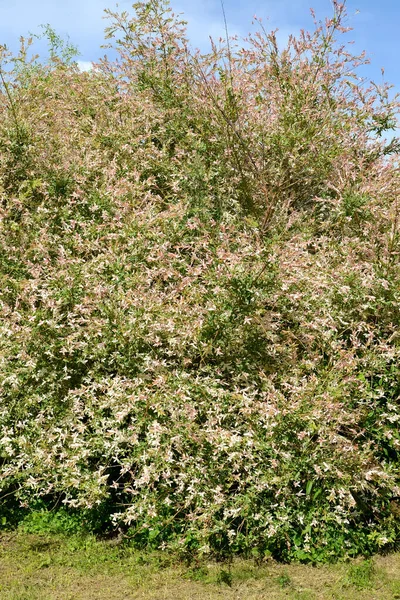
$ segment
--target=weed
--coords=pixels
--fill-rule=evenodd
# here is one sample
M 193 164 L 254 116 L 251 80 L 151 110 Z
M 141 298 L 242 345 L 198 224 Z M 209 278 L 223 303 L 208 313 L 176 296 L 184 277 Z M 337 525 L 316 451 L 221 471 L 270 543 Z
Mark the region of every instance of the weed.
M 286 588 L 290 587 L 294 584 L 293 583 L 291 578 L 287 572 L 283 572 L 277 579 L 277 584 L 282 588 Z
M 233 580 L 232 573 L 230 570 L 221 569 L 218 574 L 217 581 L 218 583 L 228 585 L 226 586 L 232 587 Z
M 375 568 L 372 560 L 368 559 L 370 560 L 365 560 L 357 564 L 354 564 L 349 567 L 348 576 L 348 583 L 358 589 L 366 589 L 371 586 L 373 579 L 375 575 Z

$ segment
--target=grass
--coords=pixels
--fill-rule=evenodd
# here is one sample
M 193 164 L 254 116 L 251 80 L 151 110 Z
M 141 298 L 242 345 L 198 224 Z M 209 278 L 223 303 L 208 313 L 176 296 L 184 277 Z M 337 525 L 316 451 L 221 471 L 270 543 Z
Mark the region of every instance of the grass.
M 253 561 L 235 560 L 232 564 L 204 563 L 186 566 L 167 554 L 157 553 L 141 553 L 136 550 L 89 537 L 85 538 L 16 533 L 4 535 L 0 538 L 0 599 L 15 600 L 187 600 L 241 599 L 250 600 L 279 600 L 288 598 L 296 600 L 392 600 L 400 597 L 400 554 L 377 556 L 372 559 L 314 567 L 306 565 L 284 565 L 272 561 L 258 566 Z

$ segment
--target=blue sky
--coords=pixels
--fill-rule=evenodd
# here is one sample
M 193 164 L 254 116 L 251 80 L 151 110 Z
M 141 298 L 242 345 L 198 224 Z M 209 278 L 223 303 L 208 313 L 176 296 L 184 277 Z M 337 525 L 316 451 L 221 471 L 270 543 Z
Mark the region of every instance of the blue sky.
M 106 52 L 100 48 L 106 23 L 103 18 L 103 8 L 115 8 L 115 1 L 101 0 L 0 0 L 0 43 L 5 43 L 13 50 L 17 49 L 19 36 L 39 31 L 39 25 L 49 23 L 61 36 L 68 34 L 72 42 L 80 48 L 82 61 L 94 61 Z M 396 91 L 400 91 L 400 70 L 398 58 L 400 54 L 400 0 L 348 0 L 349 24 L 355 28 L 351 35 L 357 50 L 366 49 L 372 61 L 372 65 L 364 70 L 365 77 L 381 81 L 380 68 L 385 67 L 386 79 L 395 85 Z M 302 27 L 313 26 L 308 9 L 312 6 L 320 17 L 331 14 L 331 0 L 247 0 L 243 2 L 236 0 L 224 0 L 230 32 L 244 35 L 250 30 L 253 14 L 260 16 L 267 27 L 280 29 L 280 35 L 284 38 L 290 33 L 295 33 Z M 171 4 L 176 11 L 183 12 L 189 23 L 189 33 L 192 44 L 203 48 L 207 47 L 208 34 L 216 38 L 224 34 L 220 0 L 172 0 Z M 120 9 L 130 9 L 132 0 L 119 0 Z

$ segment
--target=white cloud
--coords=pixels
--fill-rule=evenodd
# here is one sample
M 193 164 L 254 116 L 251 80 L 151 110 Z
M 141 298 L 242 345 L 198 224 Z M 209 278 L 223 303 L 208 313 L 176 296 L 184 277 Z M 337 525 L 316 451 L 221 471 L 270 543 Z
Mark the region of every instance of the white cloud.
M 90 61 L 78 60 L 77 63 L 78 67 L 81 72 L 87 72 L 93 70 L 93 63 Z

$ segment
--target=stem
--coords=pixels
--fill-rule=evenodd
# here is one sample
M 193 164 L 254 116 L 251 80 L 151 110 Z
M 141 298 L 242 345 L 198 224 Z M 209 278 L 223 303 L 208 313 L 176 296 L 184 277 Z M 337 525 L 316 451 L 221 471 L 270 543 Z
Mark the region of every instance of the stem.
M 22 139 L 21 132 L 19 124 L 17 112 L 15 106 L 15 104 L 11 95 L 8 84 L 5 79 L 4 76 L 2 69 L 0 67 L 0 78 L 6 92 L 6 94 L 8 98 L 10 108 L 15 124 L 17 132 L 18 141 L 21 142 Z
M 228 28 L 225 9 L 224 2 L 223 0 L 220 0 L 223 16 L 226 35 L 227 46 L 228 52 L 229 71 L 230 83 L 233 91 L 232 63 L 232 57 L 230 43 Z

